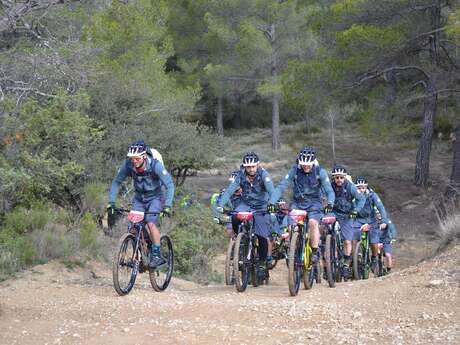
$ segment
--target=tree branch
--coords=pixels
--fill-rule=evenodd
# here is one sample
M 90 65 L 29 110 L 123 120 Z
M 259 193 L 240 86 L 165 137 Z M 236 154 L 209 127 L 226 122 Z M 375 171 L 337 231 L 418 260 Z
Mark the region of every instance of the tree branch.
M 392 71 L 397 71 L 414 70 L 419 72 L 424 75 L 424 76 L 427 80 L 431 80 L 431 79 L 427 72 L 426 72 L 421 68 L 417 66 L 395 66 L 393 67 L 385 68 L 379 72 L 377 71 L 368 73 L 360 78 L 354 83 L 349 86 L 350 87 L 354 87 L 362 85 L 366 81 L 380 77 L 382 75 Z

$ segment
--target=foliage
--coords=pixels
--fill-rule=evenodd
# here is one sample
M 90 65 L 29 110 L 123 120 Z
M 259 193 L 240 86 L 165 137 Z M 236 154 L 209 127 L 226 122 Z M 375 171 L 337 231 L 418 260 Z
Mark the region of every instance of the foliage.
M 222 250 L 225 243 L 224 229 L 212 222 L 212 216 L 210 208 L 198 203 L 194 203 L 186 208 L 179 208 L 174 215 L 173 222 L 173 229 L 170 235 L 173 241 L 175 254 L 175 273 L 198 281 L 203 283 L 209 281 L 210 269 L 210 262 L 217 253 Z

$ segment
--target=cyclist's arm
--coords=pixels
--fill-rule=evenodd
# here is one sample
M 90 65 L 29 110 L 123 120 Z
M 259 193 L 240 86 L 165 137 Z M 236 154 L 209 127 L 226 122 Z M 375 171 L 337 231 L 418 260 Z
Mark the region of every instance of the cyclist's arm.
M 264 170 L 262 175 L 265 188 L 267 191 L 269 195 L 269 199 L 274 193 L 274 187 L 273 182 L 269 174 Z
M 388 224 L 388 217 L 384 206 L 381 200 L 377 194 L 377 193 L 374 192 L 372 196 L 374 205 L 376 206 L 380 213 L 382 218 L 382 223 L 387 224 Z
M 291 183 L 295 174 L 295 170 L 296 169 L 292 168 L 291 169 L 277 186 L 274 190 L 273 194 L 271 195 L 269 203 L 274 204 L 280 199 L 284 192 Z
M 326 195 L 327 199 L 327 203 L 330 205 L 334 205 L 335 199 L 335 194 L 333 189 L 329 178 L 327 173 L 324 169 L 320 169 L 320 179 L 323 190 Z
M 240 186 L 240 178 L 238 175 L 230 184 L 225 190 L 217 204 L 218 207 L 222 207 L 223 208 L 229 201 L 231 197 L 234 193 Z
M 119 189 L 121 185 L 128 175 L 127 161 L 125 161 L 118 171 L 117 174 L 112 181 L 112 182 L 109 194 L 109 204 L 115 204 Z
M 155 165 L 155 172 L 159 178 L 161 182 L 166 188 L 167 190 L 165 202 L 165 207 L 172 207 L 173 199 L 174 197 L 175 187 L 171 176 L 160 161 L 158 161 Z
M 366 200 L 366 196 L 365 198 L 364 194 L 358 192 L 357 188 L 352 182 L 351 185 L 351 193 L 353 197 L 356 200 L 354 201 L 355 207 L 355 211 L 359 213 L 362 209 L 364 207 Z
M 396 232 L 397 234 L 396 228 L 393 222 L 389 219 L 388 222 L 388 227 L 387 231 L 390 238 L 392 240 L 396 238 Z

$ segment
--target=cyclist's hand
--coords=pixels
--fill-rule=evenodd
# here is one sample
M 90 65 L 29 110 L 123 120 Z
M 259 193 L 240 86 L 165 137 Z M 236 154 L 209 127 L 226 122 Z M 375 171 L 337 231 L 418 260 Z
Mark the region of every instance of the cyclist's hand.
M 358 216 L 358 212 L 354 210 L 350 212 L 349 217 L 350 219 L 355 220 L 356 220 Z
M 387 228 L 387 224 L 383 223 L 381 224 L 380 224 L 379 228 L 380 226 L 380 230 L 383 230 Z
M 324 213 L 327 214 L 332 213 L 333 209 L 333 205 L 328 204 L 324 209 Z
M 171 213 L 172 213 L 171 207 L 167 206 L 165 206 L 161 212 L 160 215 L 160 217 L 164 218 L 165 216 L 170 217 L 171 217 Z
M 276 205 L 274 204 L 269 203 L 267 206 L 267 212 L 270 213 L 276 213 Z
M 115 204 L 111 203 L 110 202 L 107 206 L 106 210 L 107 212 L 107 224 L 109 228 L 112 228 L 114 226 L 115 222 Z

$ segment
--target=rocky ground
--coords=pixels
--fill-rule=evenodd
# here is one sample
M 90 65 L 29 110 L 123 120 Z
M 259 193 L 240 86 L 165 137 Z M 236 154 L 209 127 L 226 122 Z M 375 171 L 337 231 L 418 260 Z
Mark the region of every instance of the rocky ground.
M 270 285 L 247 289 L 245 293 L 237 293 L 234 287 L 221 285 L 201 286 L 174 278 L 170 287 L 164 293 L 156 293 L 149 286 L 148 277 L 142 275 L 129 296 L 119 297 L 112 288 L 111 273 L 106 266 L 95 263 L 85 268 L 69 269 L 56 262 L 36 267 L 14 279 L 0 283 L 0 344 L 182 344 L 306 344 L 310 342 L 320 344 L 460 344 L 460 246 L 454 246 L 438 256 L 382 278 L 340 283 L 333 290 L 325 284 L 317 285 L 310 291 L 301 290 L 298 296 L 290 298 L 286 280 L 287 271 L 282 263 L 273 271 Z
M 379 191 L 398 229 L 398 240 L 395 246 L 396 270 L 390 275 L 382 278 L 340 283 L 333 290 L 325 284 L 315 285 L 312 290 L 301 290 L 298 296 L 290 298 L 287 285 L 287 270 L 281 263 L 272 273 L 270 286 L 250 287 L 243 293 L 237 293 L 232 286 L 216 285 L 202 286 L 175 278 L 165 292 L 157 293 L 152 290 L 147 275 L 140 276 L 133 291 L 127 296 L 119 297 L 112 288 L 111 268 L 99 263 L 93 263 L 83 268 L 70 269 L 57 262 L 52 262 L 18 274 L 16 278 L 0 283 L 0 345 L 29 344 L 265 344 L 460 344 L 460 245 L 452 246 L 439 254 L 436 249 L 446 236 L 440 229 L 433 205 L 434 197 L 442 191 L 440 181 L 447 180 L 451 155 L 443 146 L 434 147 L 431 168 L 433 183 L 429 189 L 414 188 L 411 182 L 414 167 L 415 149 L 396 143 L 382 147 L 364 140 L 351 131 L 337 133 L 338 162 L 347 164 L 353 175 L 364 174 Z M 305 144 L 314 144 L 318 149 L 321 163 L 328 169 L 332 166 L 328 137 L 320 134 L 300 138 L 294 127 L 283 129 L 283 147 L 278 153 L 271 153 L 269 131 L 265 130 L 243 133 L 218 160 L 218 169 L 200 173 L 186 182 L 186 187 L 196 191 L 197 198 L 205 201 L 227 183 L 227 173 L 237 168 L 243 152 L 253 150 L 259 152 L 266 167 L 276 183 L 292 164 L 298 149 Z M 218 259 L 214 264 L 218 271 L 223 271 Z

